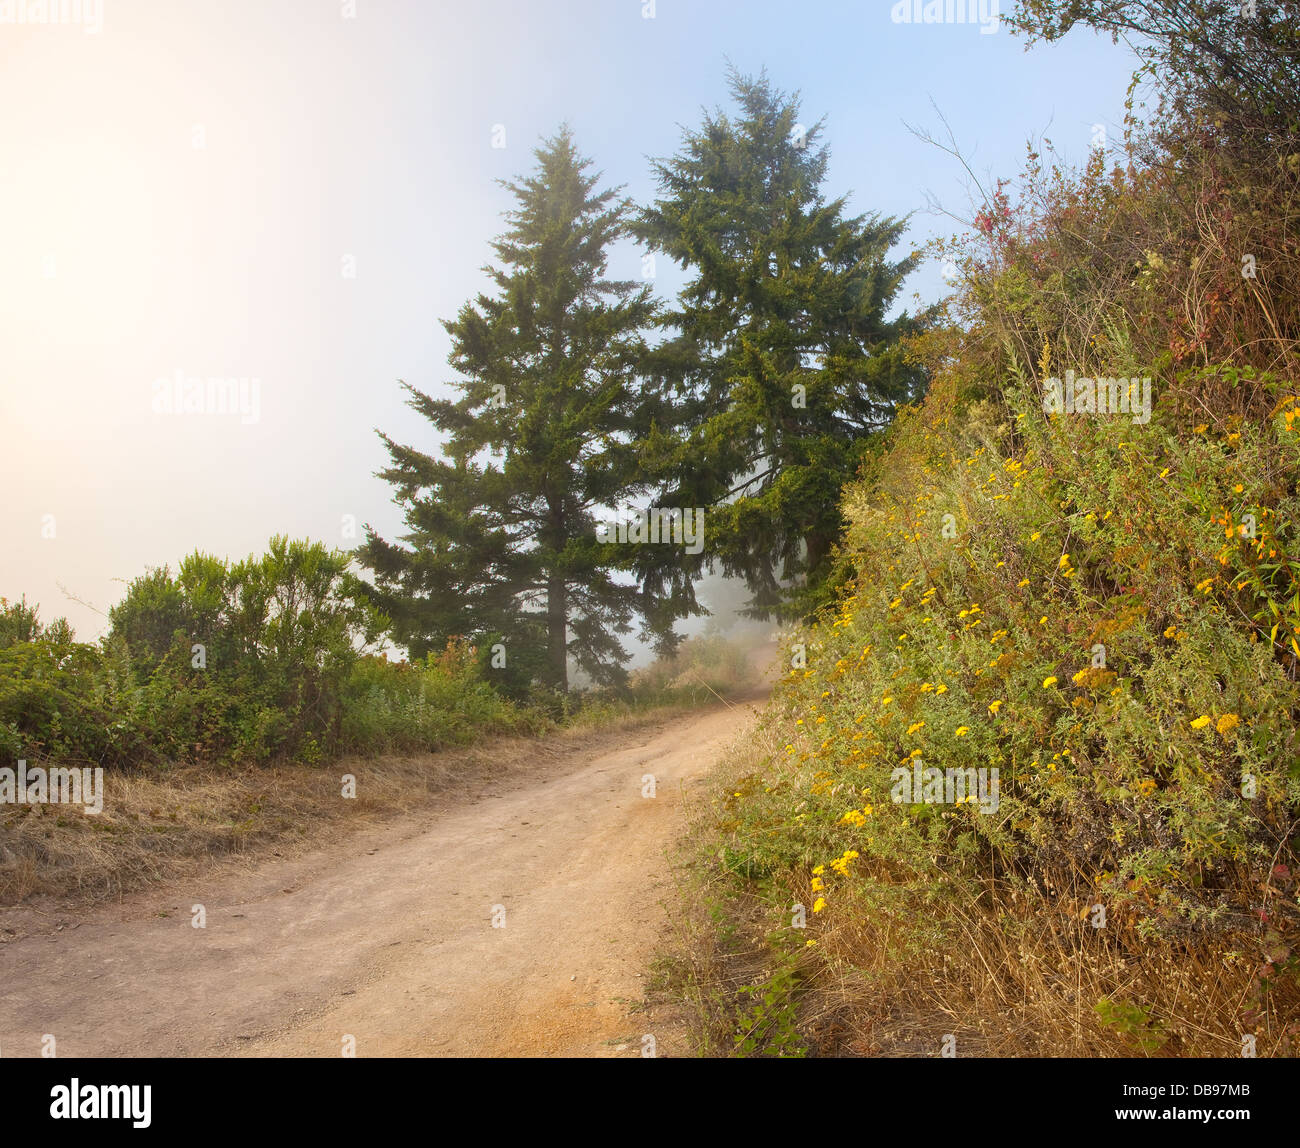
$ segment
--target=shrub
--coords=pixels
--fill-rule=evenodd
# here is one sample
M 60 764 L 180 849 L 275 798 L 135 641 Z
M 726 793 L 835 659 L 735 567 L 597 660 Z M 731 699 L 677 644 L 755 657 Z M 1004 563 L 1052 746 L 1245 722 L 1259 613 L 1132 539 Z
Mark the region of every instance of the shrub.
M 345 693 L 341 744 L 350 751 L 364 753 L 429 751 L 455 744 L 462 744 L 482 733 L 528 729 L 532 719 L 501 696 L 481 678 L 481 668 L 472 649 L 462 641 L 451 641 L 441 655 L 429 654 L 423 662 L 393 663 L 380 656 L 361 658 L 353 668 Z

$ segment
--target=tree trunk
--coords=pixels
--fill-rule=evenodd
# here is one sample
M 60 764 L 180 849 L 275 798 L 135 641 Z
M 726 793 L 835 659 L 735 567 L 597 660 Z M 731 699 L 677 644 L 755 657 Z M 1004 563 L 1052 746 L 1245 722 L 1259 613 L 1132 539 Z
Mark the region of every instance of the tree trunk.
M 808 582 L 812 581 L 816 573 L 829 554 L 832 546 L 832 538 L 822 531 L 815 531 L 805 536 L 805 542 L 807 549 L 806 561 Z
M 548 580 L 547 603 L 548 645 L 548 657 L 553 685 L 562 692 L 567 693 L 567 599 L 565 582 L 562 577 L 552 575 Z

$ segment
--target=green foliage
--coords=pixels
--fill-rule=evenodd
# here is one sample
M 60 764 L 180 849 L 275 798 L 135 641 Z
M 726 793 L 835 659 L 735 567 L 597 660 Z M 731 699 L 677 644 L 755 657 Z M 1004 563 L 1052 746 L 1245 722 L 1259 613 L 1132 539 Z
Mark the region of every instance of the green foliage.
M 526 716 L 481 679 L 482 672 L 466 642 L 451 643 L 440 657 L 429 653 L 422 662 L 392 663 L 381 657 L 364 657 L 356 663 L 345 691 L 342 731 L 344 749 L 360 753 L 428 751 L 469 741 L 485 732 L 503 732 L 528 729 Z
M 21 600 L 11 606 L 6 599 L 0 597 L 0 650 L 7 649 L 20 642 L 32 642 L 45 637 L 45 627 L 40 623 L 37 608 L 27 606 L 25 595 Z M 60 619 L 53 626 L 67 627 L 66 619 Z M 67 636 L 71 639 L 70 630 Z
M 772 973 L 762 983 L 739 987 L 738 993 L 749 999 L 748 1007 L 743 1009 L 737 1019 L 737 1028 L 733 1040 L 733 1056 L 742 1058 L 767 1055 L 783 1058 L 803 1058 L 806 1051 L 797 1027 L 797 996 L 800 979 L 795 954 L 782 953 Z
M 109 611 L 112 628 L 106 647 L 121 646 L 159 739 L 161 753 L 230 754 L 236 759 L 264 761 L 277 753 L 319 755 L 322 742 L 336 750 L 339 744 L 343 689 L 361 647 L 376 640 L 386 620 L 368 603 L 349 567 L 349 556 L 318 544 L 276 536 L 264 555 L 233 563 L 196 552 L 183 560 L 175 578 L 165 566 L 133 580 L 123 600 Z
M 63 619 L 45 628 L 24 601 L 12 607 L 0 600 L 0 752 L 6 756 L 49 757 L 129 766 L 176 760 L 264 761 L 287 756 L 311 765 L 345 751 L 415 750 L 462 742 L 477 728 L 506 728 L 518 720 L 514 710 L 477 676 L 470 654 L 454 651 L 418 667 L 400 667 L 362 653 L 385 625 L 350 572 L 348 556 L 315 543 L 275 537 L 264 554 L 234 563 L 196 553 L 183 560 L 175 577 L 165 566 L 132 581 L 123 600 L 109 611 L 113 629 L 99 646 L 76 643 Z
M 871 434 L 889 422 L 897 405 L 920 395 L 924 372 L 904 361 L 898 337 L 918 325 L 905 314 L 893 322 L 884 318 L 917 257 L 887 258 L 906 226 L 896 219 L 845 215 L 846 199 L 825 200 L 822 191 L 828 163 L 820 121 L 805 129 L 799 122 L 799 101 L 774 89 L 764 76 L 752 80 L 732 73 L 730 83 L 739 115 L 710 114 L 698 131 L 687 132 L 678 156 L 656 164 L 660 198 L 636 220 L 638 238 L 691 271 L 677 311 L 662 318 L 673 336 L 655 355 L 655 368 L 675 384 L 677 409 L 647 444 L 647 456 L 662 478 L 664 504 L 707 507 L 704 549 L 694 567 L 719 561 L 726 572 L 746 578 L 758 616 L 787 606 L 797 582 L 812 594 L 825 578 L 843 521 L 838 510 L 840 489 L 856 472 Z M 651 587 L 679 586 L 682 568 L 646 570 Z M 797 594 L 796 615 L 811 603 Z
M 1238 929 L 1251 923 L 1256 892 L 1250 874 L 1267 871 L 1300 803 L 1295 657 L 1260 604 L 1274 601 L 1289 631 L 1300 626 L 1291 582 L 1267 595 L 1234 571 L 1279 544 L 1268 523 L 1290 520 L 1299 510 L 1300 434 L 1281 419 L 1181 440 L 1157 417 L 1140 436 L 1131 421 L 1043 415 L 1011 387 L 1002 411 L 972 405 L 959 423 L 952 414 L 953 379 L 942 377 L 922 410 L 898 426 L 886 468 L 849 491 L 847 548 L 858 568 L 853 591 L 809 634 L 807 668 L 789 671 L 789 763 L 743 804 L 754 851 L 779 852 L 788 864 L 822 863 L 850 848 L 925 879 L 1015 874 L 1040 887 L 1085 887 L 1139 932 L 1178 935 Z M 969 806 L 896 805 L 891 799 L 892 771 L 916 755 L 928 766 L 1000 770 L 1000 805 L 994 815 Z M 770 841 L 758 829 L 798 795 L 802 811 Z M 1264 526 L 1252 539 L 1236 530 L 1245 504 Z M 1282 478 L 1268 493 L 1258 475 Z
M 528 706 L 540 704 L 540 699 L 563 697 L 563 692 L 547 684 L 550 667 L 546 628 L 538 618 L 524 615 L 518 618 L 511 633 L 487 632 L 476 637 L 478 669 L 481 677 L 503 696 Z M 541 708 L 551 709 L 549 702 Z
M 1096 148 L 1080 172 L 1052 160 L 1050 141 L 1032 152 L 1016 193 L 1001 180 L 974 219 L 980 243 L 964 246 L 965 283 L 955 305 L 969 336 L 959 357 L 972 384 L 1013 375 L 1023 383 L 1035 377 L 1044 342 L 1051 344 L 1054 373 L 1151 375 L 1165 396 L 1163 406 L 1199 423 L 1207 411 L 1258 417 L 1267 412 L 1260 374 L 1294 378 L 1300 367 L 1296 346 L 1300 333 L 1300 158 L 1295 145 L 1300 73 L 1300 5 L 1262 2 L 1252 14 L 1213 0 L 1099 3 L 1094 0 L 1023 0 L 1016 19 L 1032 38 L 1058 39 L 1077 24 L 1129 37 L 1170 107 L 1144 124 L 1130 108 L 1122 151 Z
M 6 758 L 33 757 L 39 754 L 109 761 L 148 751 L 141 739 L 134 716 L 134 698 L 121 698 L 100 675 L 100 652 L 93 646 L 74 643 L 52 643 L 39 638 L 18 642 L 0 650 L 0 751 Z M 124 709 L 114 703 L 127 700 Z
M 1140 1006 L 1131 1002 L 1119 1002 L 1103 997 L 1094 1007 L 1102 1024 L 1120 1033 L 1130 1040 L 1143 1052 L 1149 1055 L 1157 1051 L 1167 1039 L 1157 1022 Z
M 374 572 L 376 597 L 392 615 L 397 639 L 417 657 L 460 635 L 482 644 L 489 635 L 504 641 L 510 661 L 501 683 L 518 697 L 535 681 L 564 693 L 570 656 L 594 679 L 611 685 L 623 680 L 626 652 L 619 640 L 639 614 L 661 629 L 686 610 L 644 597 L 630 576 L 618 580 L 615 571 L 631 569 L 633 548 L 597 540 L 596 519 L 602 508 L 630 499 L 646 486 L 634 442 L 648 429 L 646 382 L 637 378 L 645 352 L 641 334 L 656 310 L 647 287 L 606 278 L 607 249 L 625 233 L 626 204 L 598 185 L 566 130 L 537 150 L 536 174 L 506 186 L 519 202 L 506 233 L 492 245 L 501 265 L 488 269 L 498 294 L 482 294 L 445 325 L 454 345 L 449 361 L 462 374 L 457 401 L 438 400 L 409 386 L 410 405 L 447 438 L 443 460 L 381 435 L 393 463 L 381 476 L 393 484 L 409 530 L 400 542 L 387 542 L 369 528 L 359 556 Z M 527 651 L 545 650 L 540 665 Z

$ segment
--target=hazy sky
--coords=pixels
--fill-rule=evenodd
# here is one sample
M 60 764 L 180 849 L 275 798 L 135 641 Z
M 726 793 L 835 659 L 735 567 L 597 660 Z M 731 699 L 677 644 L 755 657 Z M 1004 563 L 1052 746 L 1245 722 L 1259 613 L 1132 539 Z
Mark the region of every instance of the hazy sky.
M 1072 160 L 1084 157 L 1098 122 L 1116 139 L 1132 62 L 1125 51 L 1086 33 L 1028 52 L 1006 27 L 892 23 L 892 0 L 837 2 L 757 0 L 421 0 L 64 0 L 68 23 L 41 22 L 61 1 L 0 0 L 0 528 L 0 596 L 39 602 L 44 620 L 66 614 L 84 641 L 99 636 L 126 580 L 196 549 L 237 558 L 259 550 L 275 532 L 346 546 L 345 515 L 394 535 L 401 523 L 388 486 L 372 474 L 387 461 L 374 428 L 431 448 L 428 425 L 403 405 L 398 379 L 438 392 L 452 376 L 442 326 L 478 289 L 509 195 L 492 181 L 528 172 L 536 142 L 565 120 L 610 183 L 643 202 L 654 191 L 646 156 L 668 156 L 704 106 L 726 105 L 725 61 L 803 94 L 805 123 L 827 115 L 831 192 L 851 191 L 854 211 L 923 212 L 927 189 L 954 208 L 965 206 L 961 167 L 909 133 L 903 122 L 938 129 L 932 98 L 979 172 L 1015 176 L 1028 139 L 1045 134 Z M 246 413 L 160 413 L 157 379 L 245 380 Z M 916 214 L 908 245 L 954 230 L 950 220 Z M 942 293 L 937 265 L 907 285 L 928 301 Z M 639 278 L 639 254 L 628 246 L 610 272 Z M 657 288 L 669 295 L 681 281 L 661 258 Z

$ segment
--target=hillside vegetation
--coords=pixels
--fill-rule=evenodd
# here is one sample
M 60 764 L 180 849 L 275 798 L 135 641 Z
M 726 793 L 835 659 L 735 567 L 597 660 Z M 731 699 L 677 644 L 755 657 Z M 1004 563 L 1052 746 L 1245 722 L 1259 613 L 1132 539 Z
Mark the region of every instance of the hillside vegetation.
M 796 641 L 763 733 L 732 760 L 727 785 L 697 833 L 698 877 L 714 913 L 666 968 L 669 984 L 698 1005 L 707 1047 L 736 1054 L 1294 1056 L 1300 1035 L 1296 828 L 1300 810 L 1300 537 L 1300 390 L 1297 386 L 1300 156 L 1277 108 L 1221 112 L 1212 87 L 1198 100 L 1173 92 L 1160 132 L 1132 130 L 1125 153 L 1071 172 L 1031 151 L 1019 189 L 990 188 L 974 221 L 977 240 L 952 254 L 963 271 L 947 327 L 914 340 L 911 353 L 934 372 L 927 398 L 897 421 L 844 494 L 839 599 Z M 1152 409 L 1118 409 L 1083 401 L 1085 379 L 1150 381 Z M 1295 79 L 1294 32 L 1271 44 L 1247 33 L 1239 46 Z

